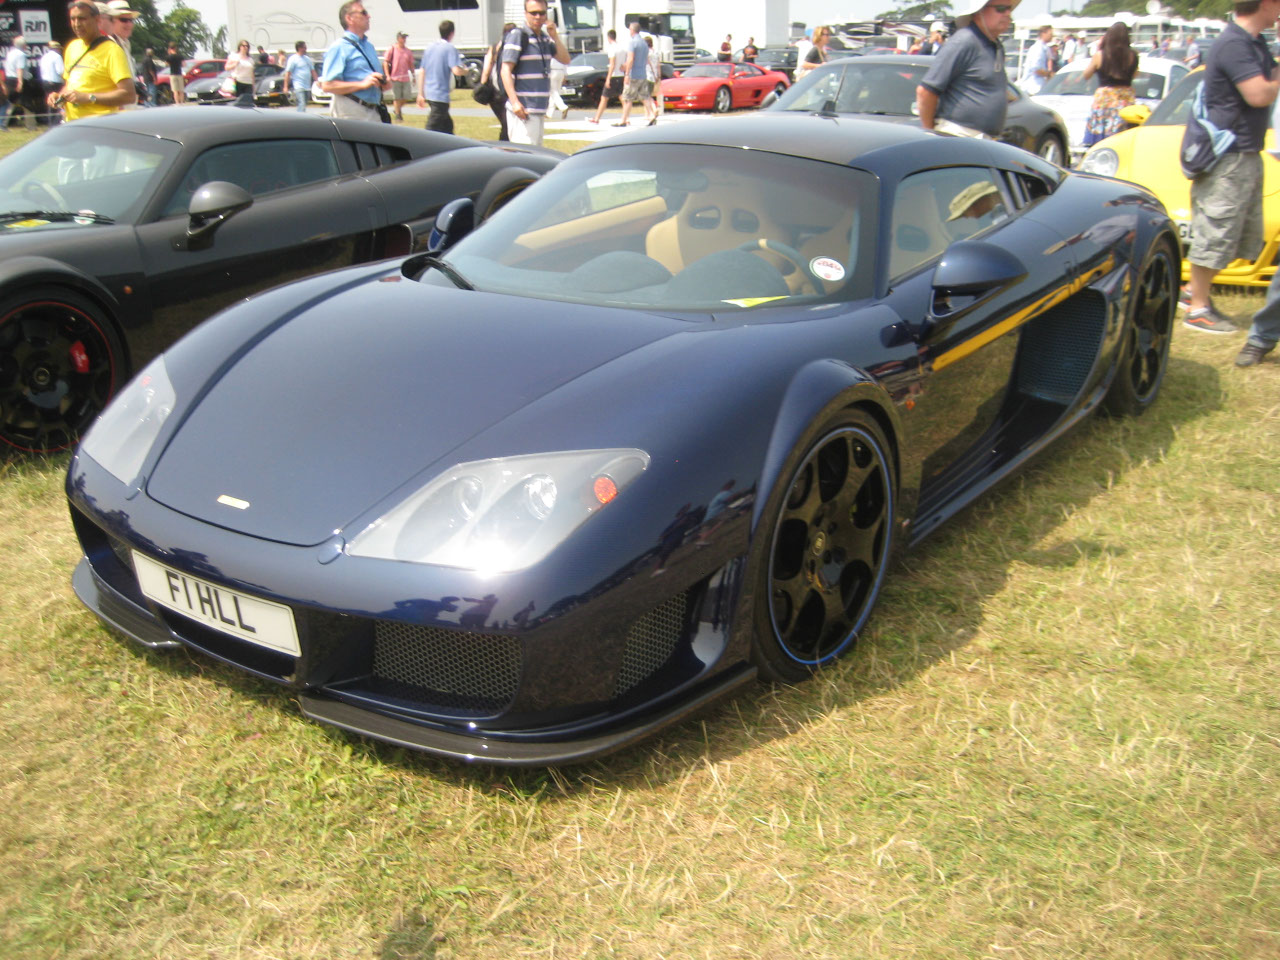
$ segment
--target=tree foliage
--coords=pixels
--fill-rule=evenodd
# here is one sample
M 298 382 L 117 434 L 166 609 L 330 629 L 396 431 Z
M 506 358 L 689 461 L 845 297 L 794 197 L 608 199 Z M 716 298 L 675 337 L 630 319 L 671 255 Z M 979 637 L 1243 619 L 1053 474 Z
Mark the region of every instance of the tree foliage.
M 911 0 L 898 0 L 898 8 L 877 14 L 875 20 L 922 20 L 930 16 L 939 19 L 949 19 L 953 16 L 949 0 L 922 0 L 918 3 Z
M 158 12 L 154 0 L 131 0 L 131 7 L 139 12 L 131 43 L 137 59 L 148 46 L 159 56 L 166 50 L 169 42 L 176 42 L 179 53 L 185 58 L 194 57 L 197 47 L 209 47 L 213 37 L 197 11 L 178 0 L 171 11 L 162 18 Z

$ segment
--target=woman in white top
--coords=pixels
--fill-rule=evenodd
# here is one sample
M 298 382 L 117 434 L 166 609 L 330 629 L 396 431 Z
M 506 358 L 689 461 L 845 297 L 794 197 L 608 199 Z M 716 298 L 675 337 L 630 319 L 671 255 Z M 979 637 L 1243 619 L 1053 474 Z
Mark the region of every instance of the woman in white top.
M 242 39 L 237 46 L 237 50 L 229 55 L 225 62 L 225 69 L 231 71 L 237 97 L 240 101 L 252 104 L 253 100 L 255 72 L 255 61 L 252 56 L 250 42 Z

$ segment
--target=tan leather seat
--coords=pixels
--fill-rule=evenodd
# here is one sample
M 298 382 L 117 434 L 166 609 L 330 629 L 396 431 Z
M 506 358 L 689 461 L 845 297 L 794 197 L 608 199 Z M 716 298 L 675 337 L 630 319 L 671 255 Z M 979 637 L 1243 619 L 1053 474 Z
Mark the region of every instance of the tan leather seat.
M 646 234 L 646 253 L 674 274 L 707 254 L 733 249 L 762 238 L 784 243 L 789 243 L 787 232 L 763 211 L 763 205 L 751 202 L 758 183 L 714 170 L 701 172 L 710 180 L 706 189 L 690 193 L 681 207 L 674 215 L 654 225 Z M 762 251 L 761 256 L 785 271 L 786 260 Z

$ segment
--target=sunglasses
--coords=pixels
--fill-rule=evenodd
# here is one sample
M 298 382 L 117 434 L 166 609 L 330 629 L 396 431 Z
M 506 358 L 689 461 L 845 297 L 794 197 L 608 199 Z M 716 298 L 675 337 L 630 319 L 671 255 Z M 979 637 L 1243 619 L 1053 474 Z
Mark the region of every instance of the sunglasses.
M 1013 5 L 1009 4 L 990 4 L 989 8 L 1000 14 L 1008 13 L 1013 9 Z

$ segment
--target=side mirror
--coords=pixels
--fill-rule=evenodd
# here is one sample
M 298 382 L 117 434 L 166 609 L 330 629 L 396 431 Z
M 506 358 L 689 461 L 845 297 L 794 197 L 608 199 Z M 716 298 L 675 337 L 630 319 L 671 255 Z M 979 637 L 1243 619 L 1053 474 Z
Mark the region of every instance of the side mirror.
M 980 241 L 957 241 L 947 248 L 934 271 L 932 301 L 929 314 L 920 331 L 922 340 L 943 330 L 975 303 L 1027 277 L 1027 268 L 1017 256 L 1003 247 Z
M 770 91 L 761 102 L 761 108 L 768 108 L 778 101 L 778 96 L 776 91 Z
M 428 242 L 428 254 L 438 254 L 450 248 L 474 229 L 475 221 L 475 203 L 469 198 L 464 197 L 451 201 L 442 208 L 437 215 Z
M 193 195 L 188 207 L 189 221 L 187 235 L 190 247 L 195 249 L 199 245 L 207 245 L 217 227 L 235 214 L 252 205 L 253 197 L 240 186 L 226 181 L 211 181 L 198 188 Z
M 1136 126 L 1145 123 L 1151 113 L 1150 107 L 1144 104 L 1135 104 L 1122 108 L 1119 112 L 1121 119 L 1128 123 Z

